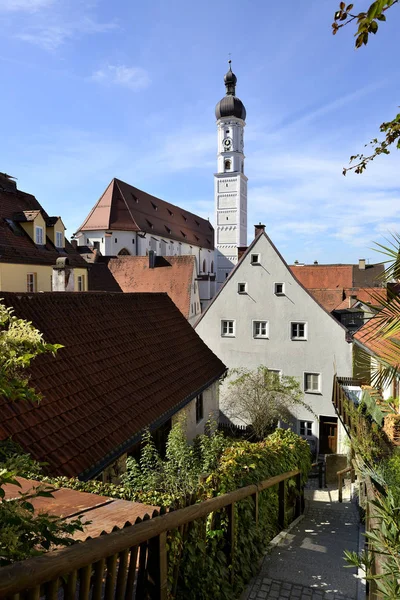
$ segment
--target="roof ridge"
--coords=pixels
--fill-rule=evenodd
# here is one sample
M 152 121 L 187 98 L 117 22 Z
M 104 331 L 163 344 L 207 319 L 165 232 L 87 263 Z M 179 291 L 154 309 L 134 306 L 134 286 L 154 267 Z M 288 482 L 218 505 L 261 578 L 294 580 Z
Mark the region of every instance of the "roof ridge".
M 77 232 L 81 231 L 88 221 L 109 189 L 112 184 L 116 181 L 115 178 L 113 178 L 102 194 L 89 213 L 84 221 L 81 225 L 77 230 L 76 232 Z M 110 207 L 108 219 L 108 227 L 105 229 L 109 229 L 110 222 L 111 206 L 110 204 Z
M 116 187 L 117 185 L 118 190 L 131 218 L 134 225 L 136 227 L 140 230 L 140 228 L 134 218 L 128 204 L 126 199 L 122 192 L 121 188 L 118 183 L 119 180 L 115 178 L 114 179 Z M 111 214 L 111 208 L 110 210 L 110 216 Z

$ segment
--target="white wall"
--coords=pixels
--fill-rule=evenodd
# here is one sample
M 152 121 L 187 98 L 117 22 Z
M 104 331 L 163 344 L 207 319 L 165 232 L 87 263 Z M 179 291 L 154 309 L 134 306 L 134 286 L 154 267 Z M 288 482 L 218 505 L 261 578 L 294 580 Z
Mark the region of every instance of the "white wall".
M 281 370 L 283 375 L 297 376 L 303 390 L 304 384 L 304 373 L 320 373 L 321 388 L 319 393 L 305 393 L 304 398 L 318 416 L 335 416 L 332 400 L 333 375 L 336 371 L 341 376 L 352 376 L 351 344 L 345 341 L 345 330 L 336 320 L 322 309 L 294 278 L 265 235 L 261 234 L 251 251 L 240 263 L 196 327 L 196 331 L 216 355 L 229 367 L 244 367 L 253 369 L 260 365 L 264 365 L 272 369 Z M 269 321 L 269 339 L 253 339 L 252 320 Z M 291 321 L 307 323 L 307 341 L 291 341 Z M 235 320 L 235 337 L 221 337 L 221 323 L 222 319 Z M 314 421 L 313 432 L 318 437 L 318 423 L 310 412 L 302 408 L 297 410 L 297 419 Z M 285 296 L 277 296 L 274 292 L 274 283 L 284 283 Z M 226 379 L 221 390 L 220 404 L 223 411 L 227 383 Z M 259 254 L 261 265 L 251 265 L 250 254 Z M 238 283 L 247 283 L 247 294 L 237 294 Z
M 172 425 L 181 417 L 184 416 L 186 423 L 186 429 L 187 437 L 190 441 L 197 435 L 204 433 L 204 429 L 205 425 L 210 418 L 217 420 L 218 416 L 219 402 L 219 382 L 215 381 L 210 387 L 203 391 L 203 401 L 204 415 L 202 420 L 196 423 L 196 400 L 194 399 L 183 409 L 174 415 L 172 419 Z

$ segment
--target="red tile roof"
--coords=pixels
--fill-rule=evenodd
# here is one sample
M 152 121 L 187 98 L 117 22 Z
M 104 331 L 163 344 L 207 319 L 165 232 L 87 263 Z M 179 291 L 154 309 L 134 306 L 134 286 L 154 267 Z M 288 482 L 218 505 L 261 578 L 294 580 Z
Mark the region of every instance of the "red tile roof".
M 400 369 L 400 334 L 384 339 L 379 335 L 378 331 L 384 320 L 384 309 L 378 315 L 370 319 L 354 334 L 354 338 L 374 354 L 392 366 Z
M 331 312 L 342 302 L 344 291 L 341 287 L 338 289 L 308 289 L 309 292 L 314 298 L 320 304 L 328 311 Z
M 4 185 L 0 176 L 0 262 L 19 264 L 54 265 L 58 257 L 68 255 L 70 266 L 87 268 L 87 263 L 74 249 L 69 242 L 65 239 L 65 250 L 56 249 L 52 242 L 47 237 L 45 246 L 38 247 L 19 224 L 21 220 L 25 221 L 30 220 L 40 212 L 46 221 L 50 219 L 34 196 L 18 190 L 10 185 Z
M 380 277 L 384 271 L 384 264 L 366 265 L 366 269 L 360 269 L 358 265 L 333 264 L 331 265 L 293 265 L 289 267 L 295 277 L 308 289 L 327 289 L 331 290 L 341 288 L 377 287 L 380 281 Z
M 84 530 L 74 532 L 73 539 L 83 541 L 89 538 L 93 538 L 105 533 L 134 524 L 137 519 L 142 519 L 146 515 L 150 516 L 160 507 L 129 501 L 121 500 L 66 488 L 55 488 L 45 483 L 47 489 L 52 488 L 52 497 L 37 497 L 29 500 L 37 512 L 43 512 L 69 520 L 80 517 L 85 525 Z M 5 494 L 4 500 L 16 499 L 20 497 L 20 492 L 33 493 L 36 488 L 44 484 L 39 481 L 16 477 L 21 487 L 13 484 L 7 484 L 3 486 Z
M 344 298 L 339 304 L 334 307 L 334 310 L 345 310 L 351 308 L 358 300 L 373 307 L 377 307 L 382 306 L 382 302 L 387 300 L 387 288 L 349 288 L 351 289 L 341 290 Z M 350 307 L 349 301 L 352 296 L 354 298 Z M 310 292 L 314 294 L 314 289 Z
M 214 230 L 210 222 L 194 214 L 140 190 L 118 179 L 113 179 L 78 231 L 108 230 L 152 232 L 167 239 L 172 239 L 209 249 L 214 249 Z
M 145 427 L 161 424 L 224 373 L 226 368 L 203 342 L 166 294 L 146 294 L 60 293 L 36 294 L 2 293 L 5 305 L 14 307 L 17 316 L 31 321 L 41 331 L 48 342 L 65 345 L 55 356 L 43 355 L 34 360 L 30 372 L 32 385 L 44 396 L 39 406 L 0 399 L 0 440 L 10 436 L 36 459 L 47 462 L 49 473 L 70 476 L 93 477 L 136 443 Z
M 119 287 L 122 292 L 166 292 L 185 317 L 188 319 L 190 315 L 190 304 L 193 278 L 196 273 L 195 256 L 186 256 L 156 257 L 155 268 L 149 268 L 149 257 L 132 256 L 104 259 L 104 262 L 95 263 L 90 269 L 89 286 L 90 290 L 105 291 L 115 291 L 115 286 Z

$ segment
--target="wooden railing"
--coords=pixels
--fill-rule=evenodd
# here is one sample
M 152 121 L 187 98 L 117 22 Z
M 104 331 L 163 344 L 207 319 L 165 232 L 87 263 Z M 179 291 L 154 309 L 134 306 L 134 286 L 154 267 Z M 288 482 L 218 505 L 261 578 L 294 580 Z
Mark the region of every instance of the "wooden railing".
M 333 390 L 332 400 L 337 413 L 343 425 L 348 432 L 351 427 L 357 428 L 358 423 L 352 423 L 352 418 L 347 408 L 347 404 L 349 401 L 342 386 L 361 386 L 363 382 L 359 379 L 355 379 L 347 377 L 338 377 L 334 375 Z
M 278 486 L 278 523 L 281 528 L 285 526 L 286 480 L 295 477 L 297 492 L 294 519 L 301 514 L 302 504 L 301 474 L 299 470 L 293 470 L 254 485 L 250 485 L 178 510 L 154 517 L 124 529 L 31 559 L 16 563 L 0 569 L 0 598 L 37 600 L 42 599 L 57 600 L 62 589 L 64 599 L 97 600 L 104 598 L 108 600 L 167 600 L 167 552 L 166 547 L 167 533 L 222 509 L 226 510 L 228 525 L 226 536 L 226 546 L 231 575 L 233 578 L 235 528 L 235 503 L 252 496 L 254 504 L 254 520 L 258 526 L 258 494 L 264 490 Z
M 379 535 L 382 528 L 382 522 L 377 516 L 377 510 L 373 503 L 376 499 L 376 492 L 369 476 L 367 476 L 363 482 L 365 496 L 367 501 L 366 503 L 365 528 L 366 532 L 373 532 Z M 385 571 L 384 565 L 386 558 L 383 554 L 376 553 L 371 542 L 367 539 L 366 543 L 368 544 L 369 556 L 371 561 L 368 575 L 377 576 L 382 576 Z M 377 585 L 375 580 L 367 580 L 367 600 L 381 600 L 382 595 L 378 590 Z

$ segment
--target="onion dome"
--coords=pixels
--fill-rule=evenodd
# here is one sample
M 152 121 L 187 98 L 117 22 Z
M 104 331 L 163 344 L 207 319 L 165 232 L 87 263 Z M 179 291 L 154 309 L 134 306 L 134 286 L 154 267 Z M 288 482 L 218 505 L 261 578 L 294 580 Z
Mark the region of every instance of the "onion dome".
M 224 77 L 224 81 L 226 89 L 226 96 L 217 103 L 215 110 L 215 115 L 217 119 L 225 117 L 234 117 L 245 120 L 246 116 L 246 110 L 241 100 L 235 96 L 235 89 L 237 81 L 236 75 L 232 71 L 231 66 L 231 62 L 229 59 L 229 69 Z

